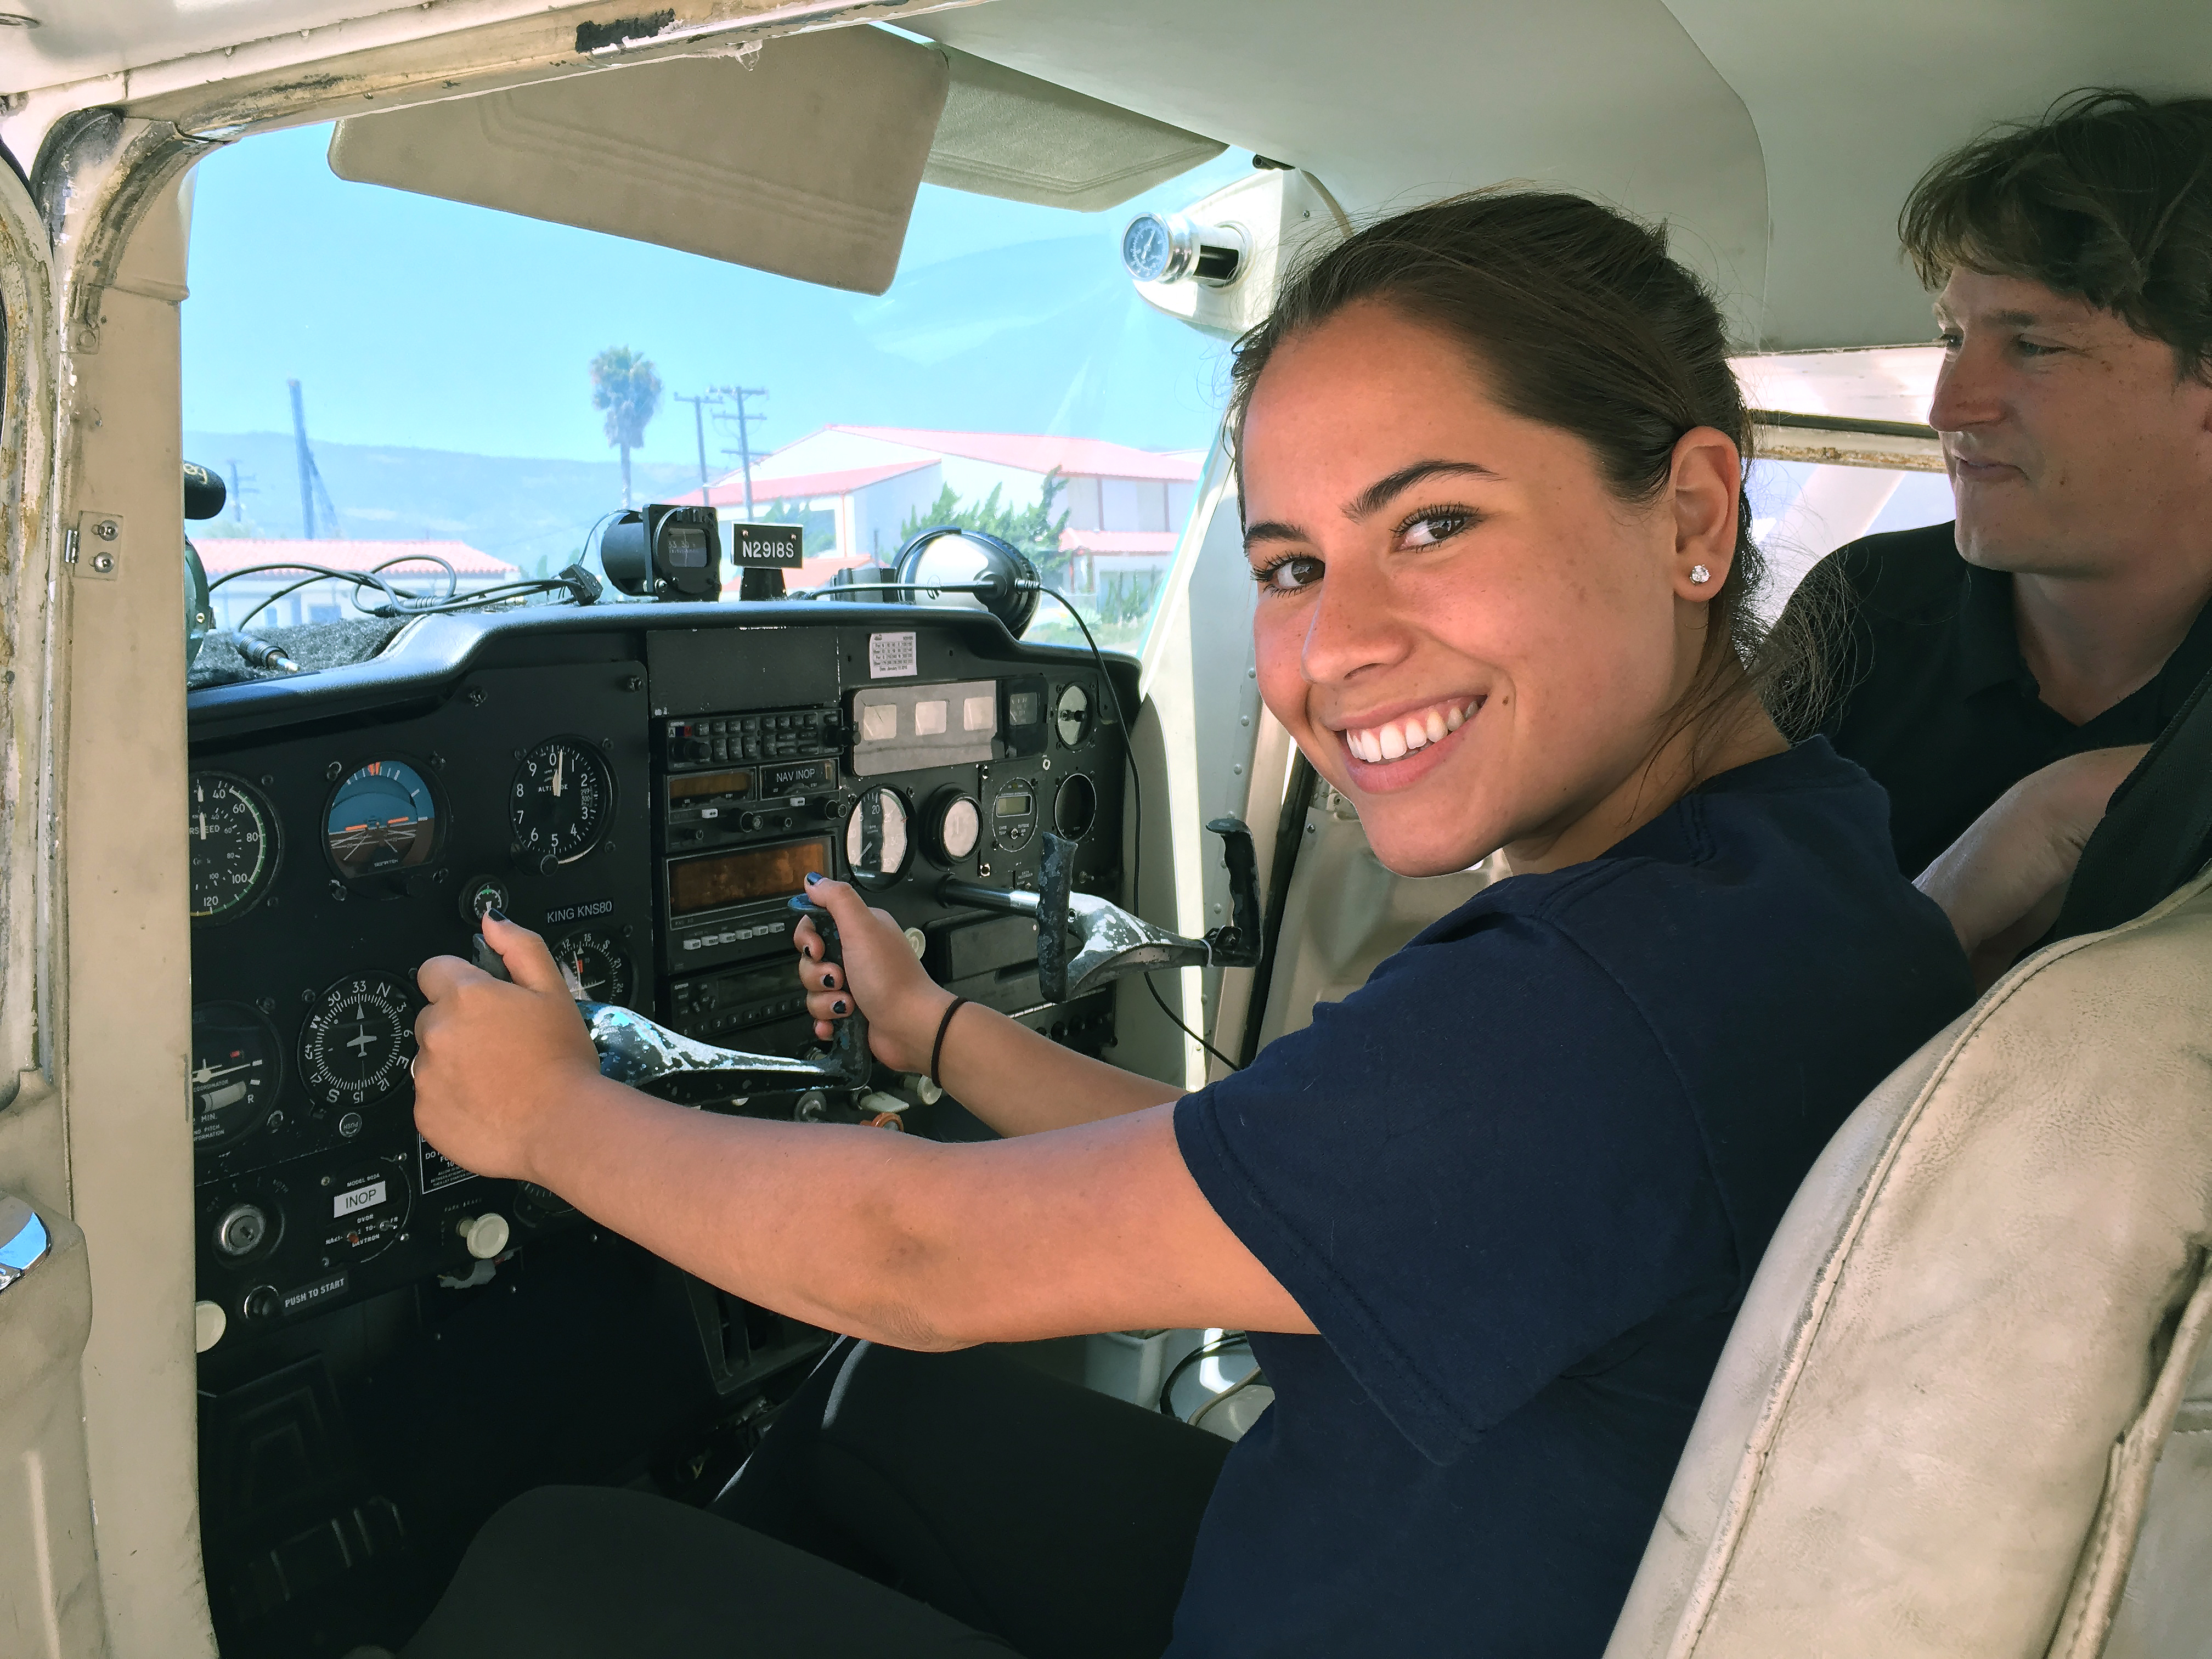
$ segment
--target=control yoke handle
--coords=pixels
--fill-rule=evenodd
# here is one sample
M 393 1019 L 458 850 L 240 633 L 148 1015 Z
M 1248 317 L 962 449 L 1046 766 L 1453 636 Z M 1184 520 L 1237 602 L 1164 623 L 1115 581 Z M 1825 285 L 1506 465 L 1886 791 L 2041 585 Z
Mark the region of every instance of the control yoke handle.
M 696 1079 L 733 1092 L 802 1091 L 811 1089 L 855 1091 L 867 1087 L 872 1065 L 866 1018 L 857 1009 L 839 1021 L 830 1053 L 820 1060 L 804 1060 L 722 1048 L 683 1036 L 628 1008 L 578 999 L 578 1005 L 605 1077 L 636 1088 L 669 1082 L 672 1079 Z M 825 908 L 800 896 L 791 899 L 791 909 L 812 919 L 824 946 L 823 961 L 842 965 L 842 945 L 834 919 Z
M 1029 915 L 1037 921 L 1040 993 L 1050 1002 L 1066 1002 L 1131 974 L 1188 966 L 1249 967 L 1260 961 L 1262 934 L 1255 859 L 1250 833 L 1240 819 L 1224 817 L 1208 823 L 1208 830 L 1223 836 L 1231 890 L 1231 921 L 1195 940 L 1159 928 L 1102 897 L 1072 891 L 1075 844 L 1047 832 L 1038 891 L 999 889 L 949 877 L 938 886 L 940 902 L 1000 913 Z

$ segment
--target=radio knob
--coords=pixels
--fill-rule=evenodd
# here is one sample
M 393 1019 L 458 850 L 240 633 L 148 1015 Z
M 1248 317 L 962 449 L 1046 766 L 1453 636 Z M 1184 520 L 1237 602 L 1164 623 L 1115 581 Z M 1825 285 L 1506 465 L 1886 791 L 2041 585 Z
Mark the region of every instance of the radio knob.
M 679 763 L 696 763 L 711 758 L 711 746 L 706 739 L 695 737 L 681 737 L 672 740 L 671 745 L 671 759 Z

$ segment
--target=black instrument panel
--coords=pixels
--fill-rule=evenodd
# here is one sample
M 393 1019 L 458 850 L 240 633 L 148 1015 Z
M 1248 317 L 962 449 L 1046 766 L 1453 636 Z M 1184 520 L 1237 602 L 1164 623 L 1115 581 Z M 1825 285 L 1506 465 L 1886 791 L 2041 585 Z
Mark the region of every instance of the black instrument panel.
M 1112 1040 L 1111 996 L 1054 1009 L 1037 994 L 1033 927 L 942 903 L 934 886 L 945 875 L 1001 885 L 1035 885 L 1046 827 L 1079 842 L 1079 887 L 1118 892 L 1125 743 L 1089 653 L 1015 644 L 987 617 L 937 618 L 898 607 L 646 605 L 441 619 L 408 649 L 357 668 L 193 695 L 190 815 L 194 992 L 191 1103 L 198 1200 L 198 1288 L 246 1335 L 416 1281 L 477 1279 L 488 1219 L 510 1249 L 579 1220 L 554 1194 L 477 1177 L 441 1158 L 412 1128 L 413 969 L 433 954 L 468 955 L 477 905 L 487 900 L 543 935 L 595 998 L 634 1006 L 679 1030 L 729 1046 L 795 1054 L 814 1041 L 799 1004 L 785 903 L 810 869 L 848 878 L 861 865 L 872 897 L 911 930 L 933 975 L 966 994 L 1094 1051 Z M 898 743 L 871 747 L 860 728 L 884 729 L 884 702 L 905 711 Z M 1134 702 L 1134 665 L 1113 659 L 1124 704 Z M 876 648 L 893 629 L 914 636 L 910 652 Z M 913 672 L 877 680 L 869 666 L 887 660 Z

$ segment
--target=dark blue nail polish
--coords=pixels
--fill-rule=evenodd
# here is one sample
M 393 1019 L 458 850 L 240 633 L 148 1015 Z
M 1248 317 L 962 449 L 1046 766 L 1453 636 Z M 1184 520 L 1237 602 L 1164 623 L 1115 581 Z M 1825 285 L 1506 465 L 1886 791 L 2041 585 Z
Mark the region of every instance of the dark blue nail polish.
M 824 975 L 823 986 L 825 989 L 833 990 L 837 989 L 837 981 L 834 974 Z
M 496 920 L 503 924 L 513 925 L 509 917 L 495 905 L 488 905 L 485 908 L 485 914 L 490 917 Z
M 805 877 L 805 884 L 810 886 L 819 882 L 823 878 L 818 873 L 810 872 Z
M 839 1000 L 833 1004 L 833 1012 L 842 1015 L 847 1012 L 847 1005 L 844 1000 Z

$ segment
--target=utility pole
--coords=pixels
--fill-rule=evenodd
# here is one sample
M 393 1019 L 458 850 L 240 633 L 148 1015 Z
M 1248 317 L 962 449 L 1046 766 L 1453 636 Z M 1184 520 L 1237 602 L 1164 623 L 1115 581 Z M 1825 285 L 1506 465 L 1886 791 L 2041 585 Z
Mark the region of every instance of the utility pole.
M 316 538 L 315 513 L 313 489 L 313 465 L 306 430 L 301 383 L 296 378 L 288 380 L 295 441 L 295 458 L 300 493 L 304 539 L 312 540 Z
M 242 508 L 243 497 L 247 492 L 258 493 L 253 477 L 242 473 L 240 461 L 234 457 L 227 462 L 231 483 L 230 500 L 234 520 L 242 523 L 245 517 Z
M 744 485 L 744 515 L 749 521 L 755 514 L 750 470 L 751 450 L 749 425 L 750 418 L 758 418 L 749 410 L 747 399 L 769 396 L 767 390 L 732 386 L 710 389 L 726 398 L 734 399 L 736 407 L 733 415 L 718 415 L 718 420 L 735 419 L 739 443 L 735 452 L 740 459 Z
M 710 405 L 719 405 L 724 399 L 720 392 L 711 388 L 707 392 L 698 395 L 675 394 L 676 400 L 691 403 L 695 409 L 695 433 L 696 439 L 702 506 L 708 505 L 708 476 L 703 431 L 704 409 Z

